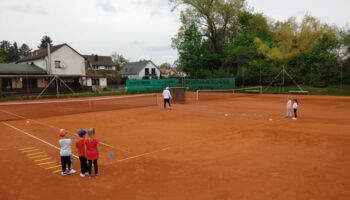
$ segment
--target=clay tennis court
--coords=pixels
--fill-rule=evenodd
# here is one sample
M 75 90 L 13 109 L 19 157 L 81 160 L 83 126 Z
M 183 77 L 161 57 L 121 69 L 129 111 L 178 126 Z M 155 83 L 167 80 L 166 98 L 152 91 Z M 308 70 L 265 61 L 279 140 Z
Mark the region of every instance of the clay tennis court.
M 102 103 L 87 112 L 82 112 L 92 103 L 74 102 L 64 105 L 58 101 L 55 106 L 44 104 L 28 104 L 24 109 L 18 105 L 1 106 L 0 141 L 0 176 L 0 199 L 8 200 L 17 199 L 35 200 L 40 199 L 198 199 L 279 199 L 283 200 L 308 199 L 350 199 L 350 97 L 312 96 L 299 96 L 300 116 L 298 121 L 284 120 L 286 96 L 280 95 L 248 95 L 228 97 L 224 95 L 197 102 L 194 93 L 189 93 L 187 104 L 175 104 L 172 111 L 164 111 L 160 101 L 156 106 L 154 98 L 147 99 L 135 98 L 124 101 L 124 106 Z M 96 137 L 101 140 L 100 178 L 83 178 L 76 174 L 64 177 L 60 175 L 58 143 L 58 128 L 64 128 L 73 131 L 91 127 L 96 128 Z M 25 115 L 32 115 L 32 119 L 27 125 Z M 74 157 L 74 168 L 79 169 L 78 160 Z M 141 108 L 136 106 L 145 103 Z

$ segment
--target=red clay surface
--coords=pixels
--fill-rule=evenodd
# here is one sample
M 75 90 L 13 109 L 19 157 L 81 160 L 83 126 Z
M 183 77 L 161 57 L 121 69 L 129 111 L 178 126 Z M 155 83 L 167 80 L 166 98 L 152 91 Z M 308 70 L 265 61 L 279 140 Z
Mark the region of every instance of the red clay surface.
M 141 108 L 105 111 L 34 119 L 29 125 L 23 120 L 0 122 L 0 199 L 8 200 L 17 199 L 33 200 L 44 199 L 93 199 L 192 199 L 207 200 L 220 199 L 274 199 L 289 200 L 350 199 L 350 97 L 308 96 L 298 96 L 300 107 L 300 117 L 298 121 L 284 120 L 286 96 L 280 95 L 256 95 L 195 102 L 195 94 L 189 94 L 189 103 L 184 105 L 174 105 L 173 110 L 164 111 L 161 105 Z M 83 178 L 76 174 L 64 177 L 45 169 L 18 149 L 34 147 L 46 153 L 59 165 L 59 154 L 58 150 L 19 131 L 19 129 L 58 147 L 57 128 L 67 128 L 74 131 L 95 126 L 97 131 L 96 135 L 105 145 L 101 145 L 100 178 Z M 78 160 L 74 159 L 74 168 L 79 169 Z M 108 158 L 109 153 L 115 153 L 115 158 Z M 48 111 L 43 107 L 42 112 Z M 34 109 L 28 106 L 27 110 Z

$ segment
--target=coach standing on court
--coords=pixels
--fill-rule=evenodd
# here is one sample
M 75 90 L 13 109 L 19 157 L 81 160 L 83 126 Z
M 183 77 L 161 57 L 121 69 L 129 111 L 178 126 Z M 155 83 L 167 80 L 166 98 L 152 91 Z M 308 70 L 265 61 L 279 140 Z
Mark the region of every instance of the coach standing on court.
M 171 106 L 170 99 L 172 98 L 171 94 L 169 90 L 169 87 L 166 87 L 162 94 L 164 99 L 164 109 L 166 109 L 166 104 L 167 102 L 171 111 Z

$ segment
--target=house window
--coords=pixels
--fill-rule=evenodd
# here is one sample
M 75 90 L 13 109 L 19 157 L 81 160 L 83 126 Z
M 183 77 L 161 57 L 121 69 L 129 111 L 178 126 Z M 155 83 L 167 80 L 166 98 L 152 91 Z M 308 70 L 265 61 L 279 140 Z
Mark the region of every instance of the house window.
M 97 78 L 93 78 L 92 81 L 92 85 L 98 85 L 96 86 L 100 85 L 99 79 Z
M 152 68 L 152 75 L 156 75 L 156 69 L 154 68 Z
M 55 68 L 61 68 L 61 61 L 55 61 Z
M 146 68 L 145 71 L 145 75 L 149 75 L 150 73 L 149 72 L 149 68 Z

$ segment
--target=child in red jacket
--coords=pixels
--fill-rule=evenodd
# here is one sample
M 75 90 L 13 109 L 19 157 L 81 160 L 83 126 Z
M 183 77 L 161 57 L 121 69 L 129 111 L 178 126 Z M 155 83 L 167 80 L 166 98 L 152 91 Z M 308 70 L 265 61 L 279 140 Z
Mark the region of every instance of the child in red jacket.
M 85 149 L 86 157 L 88 161 L 88 172 L 90 177 L 92 173 L 92 165 L 93 163 L 94 167 L 95 176 L 98 176 L 98 165 L 99 151 L 98 146 L 99 142 L 96 138 L 95 140 L 95 129 L 89 129 L 88 132 L 88 139 L 85 140 Z

